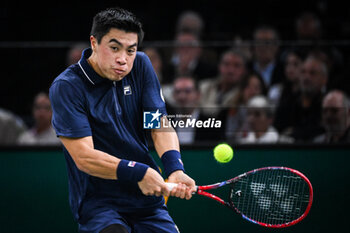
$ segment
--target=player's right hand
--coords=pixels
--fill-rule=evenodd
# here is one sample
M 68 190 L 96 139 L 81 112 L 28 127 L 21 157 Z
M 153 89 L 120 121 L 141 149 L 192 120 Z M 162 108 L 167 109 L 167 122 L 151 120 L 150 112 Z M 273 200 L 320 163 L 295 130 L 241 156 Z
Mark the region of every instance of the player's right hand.
M 150 196 L 152 195 L 159 196 L 166 195 L 164 196 L 168 196 L 170 195 L 170 191 L 167 186 L 162 177 L 157 171 L 151 168 L 148 168 L 143 178 L 139 183 L 138 181 L 138 185 L 144 195 Z

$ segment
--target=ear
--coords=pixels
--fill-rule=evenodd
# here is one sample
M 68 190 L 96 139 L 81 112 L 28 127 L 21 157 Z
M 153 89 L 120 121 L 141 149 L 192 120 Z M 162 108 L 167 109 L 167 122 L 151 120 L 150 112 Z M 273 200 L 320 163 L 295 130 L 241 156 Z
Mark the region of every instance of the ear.
M 97 39 L 93 36 L 91 34 L 90 38 L 91 50 L 92 48 L 93 52 L 95 52 L 97 47 L 98 43 Z

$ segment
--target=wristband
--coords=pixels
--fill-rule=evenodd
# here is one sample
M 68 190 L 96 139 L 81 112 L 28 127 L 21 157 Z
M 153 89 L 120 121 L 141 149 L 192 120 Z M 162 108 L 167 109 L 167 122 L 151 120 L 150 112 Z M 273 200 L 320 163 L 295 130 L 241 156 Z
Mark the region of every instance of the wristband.
M 164 171 L 167 177 L 172 173 L 177 170 L 181 170 L 184 171 L 184 168 L 183 163 L 181 159 L 181 153 L 175 150 L 170 150 L 166 152 L 161 156 L 162 164 L 163 162 Z
M 117 170 L 117 179 L 120 180 L 125 181 L 138 182 L 142 180 L 149 166 L 145 164 L 127 160 L 122 159 L 119 163 Z

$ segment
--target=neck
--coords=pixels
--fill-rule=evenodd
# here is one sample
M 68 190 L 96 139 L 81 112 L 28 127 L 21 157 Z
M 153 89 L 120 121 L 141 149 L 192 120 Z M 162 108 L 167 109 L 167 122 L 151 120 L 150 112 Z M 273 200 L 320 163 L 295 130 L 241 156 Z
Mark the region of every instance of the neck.
M 331 142 L 338 142 L 343 135 L 344 135 L 345 131 L 344 132 L 330 133 L 329 138 Z
M 36 132 L 39 134 L 49 129 L 51 125 L 51 123 L 47 124 L 41 124 L 36 126 Z
M 312 99 L 307 96 L 303 95 L 301 101 L 302 106 L 306 108 L 310 107 L 312 101 L 310 100 Z
M 349 128 L 349 125 L 347 128 L 342 131 L 334 132 L 332 132 L 328 133 L 328 138 L 329 138 L 331 142 L 338 142 L 345 134 Z
M 296 93 L 298 91 L 299 87 L 299 86 L 298 82 L 292 82 L 291 85 L 291 89 L 293 93 Z
M 219 84 L 218 88 L 220 88 L 218 89 L 224 93 L 228 91 L 234 87 L 235 85 L 231 83 L 225 82 L 223 79 Z
M 93 51 L 92 53 L 88 59 L 87 60 L 87 61 L 89 64 L 93 69 L 99 76 L 104 77 L 96 61 L 97 59 L 96 60 L 96 55 Z
M 257 63 L 258 65 L 258 69 L 261 70 L 265 70 L 267 66 L 273 62 L 274 61 L 265 62 L 262 61 Z
M 266 132 L 258 131 L 259 132 L 255 132 L 256 139 L 257 138 L 259 138 L 263 136 Z

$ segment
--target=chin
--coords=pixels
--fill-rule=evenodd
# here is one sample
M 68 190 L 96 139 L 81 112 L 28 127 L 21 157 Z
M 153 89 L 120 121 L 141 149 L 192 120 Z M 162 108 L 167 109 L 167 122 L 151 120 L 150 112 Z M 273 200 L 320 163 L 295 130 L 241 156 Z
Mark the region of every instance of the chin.
M 118 78 L 117 76 L 114 80 L 114 81 L 118 81 L 122 80 L 125 76 L 119 76 Z
M 114 81 L 118 81 L 122 80 L 125 76 L 117 76 L 113 75 L 112 77 L 112 75 L 108 77 L 109 80 Z

